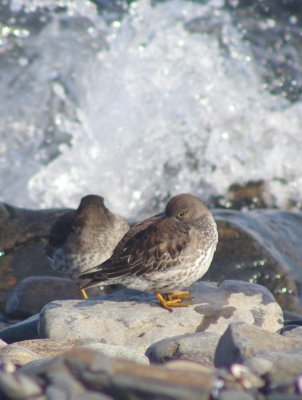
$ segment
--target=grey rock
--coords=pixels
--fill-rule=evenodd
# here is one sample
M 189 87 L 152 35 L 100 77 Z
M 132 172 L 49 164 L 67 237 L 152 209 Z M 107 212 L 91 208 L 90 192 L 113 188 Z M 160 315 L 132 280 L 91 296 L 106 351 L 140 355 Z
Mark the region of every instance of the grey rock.
M 127 398 L 131 393 L 133 398 L 142 398 L 159 399 L 163 398 L 180 399 L 188 398 L 197 399 L 206 399 L 213 381 L 214 376 L 212 371 L 196 372 L 191 371 L 187 373 L 183 370 L 175 370 L 164 368 L 160 366 L 146 366 L 123 360 L 117 360 L 111 359 L 106 361 L 99 358 L 95 354 L 94 359 L 89 360 L 86 353 L 85 359 L 79 363 L 78 357 L 69 357 L 67 362 L 75 375 L 83 370 L 83 361 L 92 367 L 86 373 L 81 375 L 80 379 L 88 389 L 92 389 L 111 393 L 115 399 L 115 394 L 124 392 L 122 397 L 120 393 L 117 398 Z
M 48 369 L 47 374 L 47 380 L 52 383 L 47 387 L 46 392 L 47 397 L 52 400 L 67 400 L 80 393 L 83 395 L 83 387 L 82 385 L 71 372 L 69 368 L 62 363 L 59 368 L 52 368 Z
M 35 339 L 39 337 L 38 328 L 39 314 L 35 314 L 25 320 L 5 328 L 0 331 L 0 338 L 9 343 L 17 342 L 22 340 L 31 339 Z
M 36 369 L 39 367 L 41 367 L 49 363 L 49 359 L 45 358 L 46 359 L 40 358 L 35 360 L 30 361 L 23 365 L 18 368 L 18 372 L 27 373 L 29 373 L 32 369 Z
M 17 343 L 9 344 L 2 348 L 0 348 L 0 358 L 3 358 L 8 361 L 13 361 L 19 365 L 23 365 L 33 360 L 35 360 L 47 358 L 51 358 L 59 355 L 76 347 L 94 344 L 96 344 L 96 340 L 85 339 L 81 340 L 73 339 L 62 339 L 58 340 L 54 339 L 34 339 L 32 340 L 25 340 Z M 131 353 L 135 353 L 134 351 Z
M 296 394 L 278 393 L 271 393 L 273 394 L 269 394 L 266 398 L 266 400 L 301 400 L 301 394 Z
M 272 392 L 275 388 L 278 392 L 278 387 L 285 387 L 292 388 L 296 379 L 302 372 L 302 344 L 301 337 L 290 336 L 286 337 L 275 333 L 264 331 L 258 327 L 241 323 L 232 323 L 220 340 L 216 350 L 215 359 L 215 365 L 219 367 L 226 366 L 232 366 L 234 362 L 244 363 L 259 375 L 263 375 L 268 382 Z
M 72 280 L 65 278 L 46 276 L 35 276 L 26 278 L 19 282 L 10 293 L 5 304 L 5 311 L 7 315 L 16 318 L 22 318 L 34 315 L 39 312 L 43 306 L 54 300 L 71 299 L 81 298 L 80 290 Z
M 56 392 L 59 396 L 64 387 L 67 394 L 80 396 L 80 390 L 73 390 L 70 386 L 75 378 L 84 390 L 82 398 L 86 398 L 86 393 L 91 391 L 95 393 L 108 395 L 115 399 L 133 399 L 131 398 L 154 400 L 160 399 L 179 400 L 187 399 L 198 400 L 207 400 L 214 381 L 214 372 L 208 369 L 195 371 L 177 370 L 167 368 L 160 366 L 151 366 L 139 364 L 132 361 L 109 358 L 104 355 L 90 349 L 74 349 L 67 353 L 39 366 L 34 366 L 25 373 L 34 379 L 38 377 L 41 385 L 51 391 L 56 389 L 48 389 L 51 381 L 51 387 L 57 388 Z
M 71 400 L 84 400 L 82 399 L 89 400 L 113 400 L 113 398 L 107 395 L 100 393 L 91 392 L 85 391 L 84 393 L 80 393 L 76 395 L 73 395 Z
M 215 365 L 218 367 L 227 367 L 236 362 L 244 362 L 250 358 L 256 356 L 260 356 L 267 359 L 271 359 L 272 354 L 277 352 L 302 351 L 302 341 L 282 336 L 277 333 L 266 331 L 256 326 L 249 325 L 245 323 L 231 323 L 226 331 L 221 337 L 216 350 L 215 359 Z
M 286 386 L 293 388 L 293 384 L 295 381 L 298 375 L 302 373 L 302 346 L 296 350 L 294 349 L 287 352 L 277 351 L 263 355 L 270 361 L 271 361 L 274 367 L 270 372 L 267 377 L 271 383 L 272 388 L 275 388 L 279 386 Z
M 125 347 L 115 345 L 111 345 L 97 342 L 99 343 L 92 343 L 81 346 L 83 348 L 88 348 L 106 355 L 109 357 L 124 359 L 132 360 L 138 362 L 138 363 L 149 364 L 149 362 L 148 358 L 144 355 L 140 354 L 134 349 L 132 349 Z
M 229 390 L 230 391 L 225 391 L 220 394 L 219 399 L 220 400 L 253 400 L 256 398 L 251 394 L 243 391 Z
M 0 374 L 0 394 L 6 396 L 10 399 L 24 399 L 35 398 L 42 393 L 42 390 L 38 384 L 30 377 L 16 373 L 14 374 Z
M 164 364 L 165 369 L 166 368 L 171 369 L 185 370 L 188 372 L 190 371 L 197 372 L 199 371 L 203 373 L 212 373 L 214 372 L 214 368 L 208 367 L 196 362 L 185 360 L 178 359 L 176 360 L 169 361 Z
M 269 360 L 260 356 L 255 356 L 250 358 L 244 363 L 250 368 L 250 369 L 261 376 L 265 375 L 271 372 L 273 368 L 273 363 Z
M 146 354 L 150 361 L 162 363 L 171 360 L 177 359 L 194 361 L 206 366 L 214 366 L 214 357 L 217 344 L 221 336 L 211 332 L 199 332 L 186 335 L 179 336 L 161 340 L 161 341 L 154 343 L 147 349 Z
M 295 338 L 299 340 L 300 339 L 302 343 L 302 326 L 287 326 L 287 328 L 292 328 L 290 329 L 282 330 L 281 334 L 286 337 Z
M 263 286 L 237 281 L 226 281 L 219 285 L 214 283 L 198 282 L 189 289 L 193 297 L 193 306 L 186 308 L 175 308 L 172 314 L 159 306 L 153 296 L 125 289 L 103 297 L 98 300 L 76 301 L 55 301 L 45 306 L 40 313 L 39 330 L 40 336 L 46 338 L 53 338 L 96 339 L 104 343 L 134 348 L 143 354 L 152 343 L 172 336 L 198 332 L 212 332 L 216 334 L 223 334 L 230 322 L 241 321 L 251 324 L 255 324 L 269 331 L 276 331 L 281 327 L 283 321 L 281 308 L 275 301 L 271 293 Z

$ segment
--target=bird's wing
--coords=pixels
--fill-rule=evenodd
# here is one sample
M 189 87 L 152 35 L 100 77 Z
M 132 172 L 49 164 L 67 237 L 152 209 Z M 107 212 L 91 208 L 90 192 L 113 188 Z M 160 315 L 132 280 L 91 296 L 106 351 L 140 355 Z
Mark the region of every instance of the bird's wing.
M 115 250 L 111 258 L 96 268 L 91 272 L 85 273 L 80 276 L 81 279 L 92 279 L 93 283 L 99 282 L 109 279 L 116 279 L 128 276 L 141 276 L 156 271 L 162 271 L 178 264 L 178 258 L 188 244 L 189 240 L 189 228 L 185 226 L 177 226 L 170 221 L 168 225 L 166 219 L 158 218 L 157 220 L 149 222 L 148 220 L 132 228 L 123 238 Z

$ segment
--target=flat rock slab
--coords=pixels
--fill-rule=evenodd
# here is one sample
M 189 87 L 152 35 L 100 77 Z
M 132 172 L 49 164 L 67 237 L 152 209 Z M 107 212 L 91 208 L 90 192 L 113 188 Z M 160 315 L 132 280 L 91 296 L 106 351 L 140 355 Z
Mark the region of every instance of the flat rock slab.
M 141 363 L 149 364 L 148 358 L 142 354 L 138 354 L 134 349 L 132 350 L 119 346 L 107 345 L 91 339 L 84 339 L 80 340 L 72 339 L 62 339 L 58 340 L 52 339 L 39 339 L 35 340 L 25 340 L 21 342 L 6 345 L 0 348 L 0 360 L 9 361 L 21 366 L 37 360 L 52 358 L 72 349 L 76 347 L 81 347 L 88 348 L 114 358 L 127 359 L 134 360 Z
M 281 309 L 270 292 L 262 286 L 239 281 L 225 281 L 219 285 L 215 283 L 199 282 L 191 286 L 190 291 L 193 297 L 193 306 L 184 308 L 175 308 L 171 313 L 160 307 L 152 295 L 148 295 L 125 289 L 103 297 L 98 300 L 74 301 L 55 301 L 45 306 L 40 313 L 39 330 L 41 338 L 66 339 L 96 339 L 105 343 L 134 348 L 138 351 L 144 352 L 153 343 L 169 337 L 197 332 L 212 332 L 222 335 L 230 323 L 240 321 L 250 324 L 254 324 L 266 330 L 274 332 L 283 327 L 283 317 Z

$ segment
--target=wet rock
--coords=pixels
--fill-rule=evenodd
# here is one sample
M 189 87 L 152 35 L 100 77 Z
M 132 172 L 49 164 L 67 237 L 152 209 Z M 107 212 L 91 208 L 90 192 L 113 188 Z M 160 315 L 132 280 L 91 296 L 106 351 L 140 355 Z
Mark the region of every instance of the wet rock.
M 45 275 L 56 276 L 59 275 L 52 270 L 45 255 L 44 247 L 51 227 L 55 220 L 61 215 L 70 210 L 31 210 L 14 207 L 4 203 L 0 203 L 0 287 L 0 309 L 4 309 L 4 304 L 8 294 L 12 288 L 25 277 L 37 275 Z
M 147 349 L 146 354 L 151 362 L 163 363 L 170 360 L 177 360 L 175 359 L 194 361 L 209 367 L 214 365 L 214 357 L 217 344 L 220 338 L 220 335 L 210 332 L 200 332 L 164 339 L 158 342 L 154 343 Z
M 284 320 L 284 324 L 286 325 L 293 324 L 297 324 L 302 325 L 302 315 L 298 313 L 286 310 L 283 310 Z
M 1 330 L 15 323 L 17 322 L 14 319 L 12 320 L 7 317 L 8 316 L 2 315 L 0 313 L 0 330 Z
M 15 318 L 22 318 L 30 316 L 40 312 L 41 308 L 45 305 L 54 300 L 71 299 L 81 298 L 81 294 L 79 289 L 75 283 L 71 280 L 66 278 L 43 276 L 35 276 L 26 278 L 19 282 L 10 293 L 5 304 L 5 310 L 6 314 Z
M 302 313 L 298 293 L 302 285 L 302 247 L 299 243 L 302 233 L 302 213 L 271 210 L 259 210 L 246 213 L 234 211 L 220 210 L 214 210 L 214 216 L 218 226 L 219 240 L 212 264 L 203 280 L 220 281 L 227 279 L 238 279 L 260 284 L 267 287 L 274 295 L 277 301 L 283 309 L 294 311 Z
M 282 336 L 293 338 L 301 341 L 302 344 L 302 328 L 301 326 L 293 325 L 289 325 L 283 328 L 288 328 L 286 329 L 282 329 L 278 332 L 280 332 Z
M 172 313 L 160 307 L 153 296 L 126 289 L 103 297 L 98 300 L 76 301 L 55 301 L 45 306 L 40 313 L 39 331 L 41 337 L 58 339 L 65 338 L 94 338 L 104 343 L 134 348 L 139 352 L 144 352 L 153 343 L 172 336 L 198 332 L 212 332 L 216 334 L 223 334 L 230 322 L 239 321 L 257 325 L 270 331 L 276 331 L 281 327 L 283 322 L 282 311 L 270 292 L 262 286 L 238 281 L 224 281 L 219 287 L 216 283 L 199 282 L 193 285 L 190 289 L 193 299 L 193 306 L 186 308 L 175 308 Z
M 12 325 L 5 328 L 0 331 L 0 338 L 9 343 L 17 342 L 22 340 L 39 338 L 38 329 L 39 313 L 30 317 L 25 320 Z

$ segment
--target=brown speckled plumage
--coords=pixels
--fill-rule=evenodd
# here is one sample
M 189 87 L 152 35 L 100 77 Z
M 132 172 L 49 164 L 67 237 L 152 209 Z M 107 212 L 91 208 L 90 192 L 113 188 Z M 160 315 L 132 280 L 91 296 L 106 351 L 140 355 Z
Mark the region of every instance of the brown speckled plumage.
M 158 292 L 167 293 L 182 289 L 189 286 L 204 275 L 211 263 L 218 239 L 217 228 L 211 213 L 200 199 L 189 194 L 184 194 L 173 197 L 168 203 L 164 213 L 152 217 L 137 224 L 130 229 L 116 247 L 112 255 L 108 260 L 80 276 L 80 279 L 90 279 L 89 283 L 85 284 L 84 288 L 96 285 L 120 283 L 130 288 L 148 292 Z
M 52 227 L 46 249 L 46 253 L 53 268 L 73 279 L 77 279 L 79 275 L 89 269 L 93 266 L 106 260 L 111 256 L 116 245 L 123 236 L 129 229 L 127 222 L 120 216 L 112 213 L 105 207 L 104 200 L 101 196 L 93 195 L 83 197 L 77 210 L 68 213 L 60 217 Z

